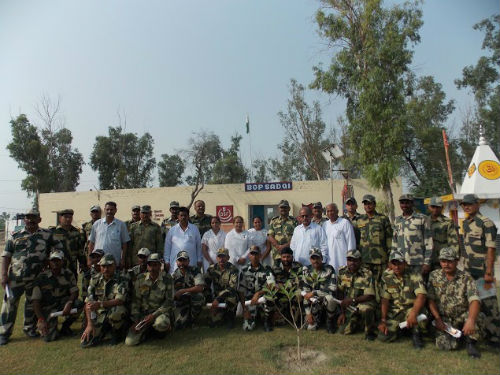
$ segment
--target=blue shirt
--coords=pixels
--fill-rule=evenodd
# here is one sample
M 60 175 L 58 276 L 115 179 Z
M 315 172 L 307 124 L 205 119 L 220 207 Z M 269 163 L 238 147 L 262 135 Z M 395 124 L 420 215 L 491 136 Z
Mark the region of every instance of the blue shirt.
M 105 217 L 98 220 L 93 224 L 89 240 L 94 243 L 94 248 L 103 250 L 105 254 L 109 253 L 113 255 L 118 266 L 120 264 L 122 247 L 122 243 L 127 243 L 130 239 L 125 223 L 118 219 L 114 218 L 112 222 L 108 224 Z

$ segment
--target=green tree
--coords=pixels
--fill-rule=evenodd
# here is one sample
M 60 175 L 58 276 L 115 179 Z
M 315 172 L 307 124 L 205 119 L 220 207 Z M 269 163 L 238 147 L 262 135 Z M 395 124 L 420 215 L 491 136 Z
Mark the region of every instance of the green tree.
M 2 214 L 0 214 L 0 231 L 5 231 L 5 222 L 9 220 L 10 218 L 10 214 L 6 212 L 2 212 Z
M 256 159 L 255 161 L 254 159 L 252 166 L 254 170 L 254 182 L 269 182 L 271 178 L 270 172 L 270 161 L 266 159 Z
M 134 133 L 124 133 L 122 127 L 108 127 L 108 136 L 97 136 L 90 158 L 90 165 L 94 171 L 98 172 L 100 188 L 104 190 L 117 189 L 139 188 L 148 186 L 152 178 L 152 173 L 156 165 L 156 161 L 153 155 L 154 140 L 150 134 L 146 132 L 140 137 Z
M 476 65 L 467 66 L 463 69 L 462 78 L 454 81 L 458 88 L 470 89 L 474 95 L 476 104 L 474 113 L 463 122 L 461 132 L 463 136 L 461 144 L 464 155 L 466 160 L 470 160 L 472 156 L 479 137 L 479 124 L 483 126 L 485 133 L 490 145 L 496 154 L 500 154 L 500 86 L 499 82 L 500 54 L 500 15 L 495 15 L 474 25 L 473 29 L 482 31 L 485 34 L 482 45 L 482 49 L 488 52 L 488 56 L 484 56 L 480 57 Z
M 176 186 L 182 183 L 182 176 L 184 172 L 185 168 L 184 162 L 179 155 L 175 155 L 161 154 L 162 160 L 158 162 L 159 182 L 160 187 L 169 186 Z
M 210 183 L 216 184 L 239 183 L 246 182 L 247 172 L 238 154 L 242 137 L 237 134 L 231 137 L 231 145 L 228 149 L 223 151 L 223 157 L 216 162 L 213 168 Z
M 391 218 L 394 218 L 394 208 L 391 184 L 397 177 L 403 162 L 402 153 L 405 130 L 405 81 L 413 56 L 413 51 L 410 46 L 420 41 L 419 30 L 422 24 L 422 13 L 417 3 L 407 3 L 384 8 L 381 0 L 322 0 L 323 8 L 317 11 L 316 19 L 320 35 L 335 47 L 329 70 L 323 70 L 321 66 L 314 67 L 315 79 L 311 87 L 344 97 L 347 101 L 346 113 L 348 124 L 347 131 L 350 144 L 366 178 L 372 187 L 382 189 L 390 206 Z
M 20 169 L 24 170 L 27 175 L 21 184 L 22 189 L 26 191 L 29 196 L 35 196 L 35 201 L 38 193 L 74 191 L 79 182 L 79 177 L 84 163 L 82 154 L 72 147 L 72 135 L 70 130 L 65 128 L 55 129 L 47 127 L 40 129 L 31 123 L 25 114 L 20 114 L 17 118 L 10 120 L 12 136 L 12 140 L 7 146 L 10 155 L 18 164 Z

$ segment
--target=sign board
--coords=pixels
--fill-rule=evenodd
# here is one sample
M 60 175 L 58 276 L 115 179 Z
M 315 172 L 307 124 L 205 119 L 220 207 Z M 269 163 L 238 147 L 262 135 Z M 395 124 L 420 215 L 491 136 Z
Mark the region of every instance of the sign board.
M 154 210 L 153 213 L 153 220 L 161 220 L 165 217 L 164 216 L 163 210 Z
M 292 182 L 290 181 L 284 181 L 286 182 L 282 182 L 250 183 L 245 183 L 245 192 L 266 191 L 275 191 L 292 190 Z
M 216 214 L 219 218 L 222 224 L 223 223 L 232 223 L 233 221 L 233 206 L 231 205 L 224 205 L 220 206 L 216 206 Z

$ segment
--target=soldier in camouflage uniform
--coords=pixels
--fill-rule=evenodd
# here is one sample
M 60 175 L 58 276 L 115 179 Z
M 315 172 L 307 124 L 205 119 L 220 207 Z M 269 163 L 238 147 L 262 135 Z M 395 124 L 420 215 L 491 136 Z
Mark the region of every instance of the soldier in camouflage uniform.
M 264 288 L 270 279 L 271 275 L 271 271 L 270 267 L 265 266 L 260 263 L 261 254 L 259 246 L 251 246 L 249 255 L 250 261 L 242 270 L 240 274 L 239 289 L 240 298 L 243 308 L 243 314 L 244 318 L 243 329 L 249 331 L 254 329 L 257 316 L 259 315 L 264 323 L 264 330 L 268 332 L 273 330 L 272 323 L 272 314 L 274 306 L 273 301 L 265 300 L 264 303 L 259 304 L 258 300 L 265 294 Z M 245 301 L 250 301 L 250 305 L 246 306 Z
M 130 220 L 125 221 L 126 226 L 127 228 L 127 230 L 130 234 L 130 227 L 132 224 L 137 222 L 140 221 L 140 209 L 141 209 L 139 205 L 133 205 L 131 209 L 131 215 L 132 215 Z
M 362 201 L 366 214 L 361 215 L 354 224 L 354 228 L 359 234 L 359 242 L 358 242 L 363 264 L 369 268 L 373 276 L 375 292 L 377 302 L 380 302 L 379 290 L 379 286 L 382 275 L 387 266 L 389 253 L 391 249 L 393 232 L 391 224 L 387 216 L 380 214 L 376 211 L 376 201 L 373 195 L 368 194 L 364 196 Z
M 87 325 L 81 337 L 81 344 L 82 348 L 87 348 L 93 346 L 99 345 L 108 331 L 111 331 L 112 337 L 111 345 L 117 345 L 123 338 L 123 330 L 128 314 L 125 304 L 128 291 L 128 284 L 126 279 L 122 277 L 120 273 L 116 271 L 115 257 L 111 254 L 105 254 L 98 263 L 101 269 L 101 273 L 90 280 L 85 307 L 85 312 L 87 319 Z
M 268 238 L 272 246 L 271 255 L 273 260 L 279 260 L 282 249 L 290 246 L 291 239 L 295 228 L 299 225 L 295 217 L 289 216 L 290 206 L 287 200 L 281 200 L 279 203 L 280 216 L 273 217 L 270 222 L 268 232 Z
M 337 322 L 340 327 L 340 333 L 347 334 L 355 333 L 359 329 L 364 329 L 366 339 L 372 341 L 376 338 L 375 313 L 375 293 L 373 277 L 372 273 L 368 267 L 362 263 L 362 255 L 359 250 L 351 250 L 347 252 L 347 265 L 340 268 L 338 275 L 338 294 L 341 301 L 341 313 Z M 354 307 L 358 310 L 355 312 L 348 310 L 349 305 Z
M 151 253 L 148 248 L 140 248 L 137 254 L 137 258 L 136 265 L 124 272 L 124 277 L 125 275 L 128 279 L 132 289 L 132 284 L 137 278 L 141 274 L 145 273 L 147 270 L 147 260 Z
M 161 256 L 157 253 L 152 253 L 147 260 L 147 272 L 140 275 L 134 283 L 131 311 L 131 317 L 132 323 L 125 341 L 126 345 L 134 346 L 146 340 L 148 336 L 153 335 L 159 338 L 164 337 L 167 332 L 171 330 L 171 318 L 173 311 L 173 285 L 172 278 L 169 273 L 161 271 Z
M 102 211 L 99 205 L 95 205 L 90 208 L 90 212 L 91 220 L 87 222 L 86 222 L 82 225 L 82 229 L 84 233 L 85 239 L 85 247 L 84 245 L 85 254 L 88 254 L 88 244 L 93 224 L 98 220 L 101 218 L 102 212 Z
M 87 257 L 84 251 L 85 243 L 85 235 L 83 231 L 73 226 L 72 223 L 74 211 L 71 209 L 65 209 L 58 212 L 59 225 L 49 229 L 52 231 L 54 239 L 60 241 L 64 248 L 63 248 L 66 258 L 67 266 L 74 274 L 76 279 L 78 279 L 78 265 L 81 272 L 85 272 L 88 267 L 87 264 Z
M 211 229 L 211 220 L 212 216 L 205 213 L 205 202 L 201 200 L 197 200 L 194 204 L 196 214 L 191 216 L 189 219 L 190 223 L 194 224 L 198 229 L 200 233 L 200 238 L 202 238 L 204 233 Z
M 35 313 L 38 318 L 38 329 L 46 342 L 55 341 L 59 335 L 64 336 L 72 336 L 71 324 L 76 320 L 83 307 L 83 303 L 77 299 L 78 295 L 78 288 L 74 274 L 68 269 L 63 267 L 64 252 L 58 250 L 51 253 L 49 259 L 49 269 L 41 272 L 34 282 L 31 297 Z M 58 321 L 57 317 L 50 317 L 50 313 L 61 311 L 65 319 L 59 332 L 57 331 Z M 72 308 L 77 308 L 77 313 L 71 314 L 70 312 Z
M 361 214 L 357 212 L 358 205 L 356 200 L 354 197 L 350 197 L 345 201 L 346 211 L 345 213 L 342 217 L 345 219 L 349 220 L 352 225 L 353 225 L 356 242 L 357 246 L 359 246 L 360 240 L 360 233 L 355 225 L 358 219 L 360 218 Z
M 10 298 L 5 297 L 2 306 L 0 316 L 0 345 L 6 345 L 10 336 L 16 319 L 19 301 L 22 295 L 26 292 L 26 299 L 24 309 L 24 326 L 23 331 L 30 337 L 37 337 L 33 308 L 31 300 L 31 290 L 33 286 L 33 282 L 42 270 L 51 250 L 55 249 L 62 250 L 62 245 L 54 239 L 52 234 L 49 230 L 38 228 L 41 220 L 38 210 L 32 210 L 25 215 L 25 228 L 13 233 L 12 239 L 8 240 L 3 253 L 2 272 L 1 284 L 4 289 L 8 286 L 11 294 Z
M 323 216 L 323 209 L 322 204 L 321 202 L 317 202 L 313 204 L 312 213 L 313 214 L 312 221 L 321 226 L 324 222 L 328 220 L 328 218 L 324 217 Z
M 413 197 L 408 194 L 404 194 L 399 199 L 400 206 L 403 214 L 395 219 L 394 226 L 394 230 L 391 251 L 398 251 L 402 253 L 408 266 L 415 272 L 421 273 L 425 276 L 431 269 L 431 259 L 433 246 L 433 242 L 430 227 L 430 221 L 428 217 L 413 210 Z
M 425 322 L 417 322 L 417 317 L 424 309 L 427 294 L 423 279 L 421 274 L 412 272 L 406 263 L 404 255 L 400 252 L 396 250 L 390 254 L 391 269 L 384 272 L 381 285 L 381 322 L 378 327 L 379 331 L 378 337 L 381 341 L 388 342 L 396 340 L 398 336 L 399 323 L 406 321 L 408 329 L 412 329 L 412 338 L 414 349 L 421 349 L 423 346 L 420 330 L 425 329 Z
M 151 253 L 158 253 L 163 257 L 163 252 L 164 242 L 162 236 L 161 229 L 159 225 L 151 220 L 151 206 L 147 205 L 141 207 L 140 214 L 140 221 L 134 223 L 130 225 L 129 233 L 131 241 L 130 245 L 127 249 L 128 259 L 128 263 L 131 267 L 136 264 L 137 254 L 140 248 L 148 248 Z
M 86 271 L 82 275 L 82 286 L 81 290 L 82 292 L 82 301 L 85 301 L 88 295 L 88 288 L 90 284 L 90 280 L 100 274 L 100 267 L 98 263 L 104 254 L 104 251 L 101 249 L 94 249 L 89 256 L 89 266 Z M 87 322 L 85 315 L 83 315 L 81 333 L 83 333 L 85 329 Z
M 477 196 L 473 194 L 465 195 L 461 204 L 465 212 L 468 216 L 463 222 L 464 244 L 466 254 L 464 270 L 470 273 L 474 280 L 484 279 L 484 286 L 493 285 L 495 280 L 493 276 L 495 257 L 495 241 L 497 233 L 497 229 L 492 221 L 479 212 L 479 201 Z M 489 344 L 495 347 L 500 347 L 500 316 L 497 295 L 481 299 L 481 314 L 484 314 L 484 326 L 486 339 Z
M 445 333 L 445 323 L 450 325 L 454 328 L 462 330 L 466 338 L 468 356 L 475 358 L 480 358 L 480 353 L 476 347 L 476 343 L 479 338 L 479 331 L 477 323 L 477 319 L 480 311 L 480 300 L 475 282 L 469 274 L 463 271 L 457 269 L 457 265 L 459 257 L 456 248 L 446 247 L 441 250 L 439 258 L 442 269 L 438 269 L 431 272 L 429 279 L 427 296 L 429 303 L 429 309 L 435 319 L 435 324 L 437 332 L 436 339 L 436 346 L 441 349 L 448 350 L 456 349 L 460 341 L 449 334 Z
M 296 287 L 298 291 L 297 300 L 300 300 L 301 275 L 303 267 L 301 263 L 293 260 L 293 250 L 289 247 L 284 247 L 281 251 L 281 258 L 274 261 L 272 268 L 272 273 L 268 284 L 274 284 L 276 288 L 280 288 L 281 286 L 285 285 L 287 281 L 291 281 L 292 287 Z M 290 316 L 291 313 L 289 303 L 281 300 L 284 296 L 278 292 L 275 298 L 275 303 L 278 310 L 274 315 L 274 323 L 282 324 L 286 323 L 282 315 L 286 316 Z
M 189 266 L 189 254 L 185 251 L 180 251 L 176 258 L 177 268 L 172 275 L 174 288 L 175 318 L 175 328 L 183 328 L 194 324 L 200 313 L 205 302 L 205 298 L 203 294 L 205 287 L 205 281 L 198 267 Z
M 447 247 L 454 247 L 458 253 L 459 249 L 457 232 L 452 220 L 442 214 L 443 206 L 443 202 L 441 198 L 437 197 L 432 197 L 430 201 L 429 208 L 431 213 L 430 218 L 430 225 L 433 242 L 433 248 L 431 260 L 431 265 L 432 269 L 441 269 L 440 263 L 438 257 L 442 248 Z
M 229 251 L 225 248 L 221 248 L 217 250 L 217 263 L 209 266 L 204 276 L 206 288 L 212 288 L 213 298 L 211 308 L 211 319 L 210 326 L 213 327 L 223 320 L 227 321 L 227 328 L 231 330 L 234 326 L 235 315 L 238 302 L 238 270 L 233 264 L 229 262 Z M 227 308 L 223 309 L 218 307 L 219 303 L 225 303 Z
M 335 315 L 339 305 L 334 301 L 334 297 L 337 287 L 337 283 L 334 270 L 332 266 L 324 263 L 322 254 L 320 248 L 312 248 L 309 253 L 311 265 L 303 267 L 301 278 L 302 278 L 302 295 L 304 296 L 303 303 L 305 309 L 307 325 L 307 330 L 316 330 L 321 323 L 322 315 L 326 312 L 327 333 L 334 333 L 335 327 Z
M 162 235 L 163 241 L 164 241 L 169 230 L 178 223 L 178 215 L 180 206 L 178 201 L 171 201 L 169 210 L 171 214 L 171 218 L 166 218 L 162 221 L 161 226 Z

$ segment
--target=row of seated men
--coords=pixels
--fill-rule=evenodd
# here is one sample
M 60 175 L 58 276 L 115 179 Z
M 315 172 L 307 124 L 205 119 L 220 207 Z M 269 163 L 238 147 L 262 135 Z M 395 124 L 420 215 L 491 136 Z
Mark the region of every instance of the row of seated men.
M 439 257 L 441 268 L 431 272 L 427 286 L 420 274 L 412 272 L 399 251 L 391 253 L 388 269 L 384 271 L 380 287 L 376 289 L 370 269 L 362 264 L 360 251 L 352 250 L 347 253 L 347 264 L 336 273 L 332 267 L 323 263 L 321 250 L 314 248 L 310 250 L 310 266 L 304 267 L 293 259 L 293 252 L 289 247 L 282 250 L 280 259 L 269 268 L 260 263 L 261 250 L 254 245 L 249 253 L 250 263 L 240 271 L 230 262 L 227 248 L 217 250 L 217 263 L 210 266 L 204 275 L 195 267 L 189 266 L 189 256 L 183 250 L 176 255 L 178 269 L 171 275 L 163 271 L 160 256 L 144 248 L 139 251 L 137 266 L 123 273 L 118 272 L 114 256 L 95 249 L 91 255 L 91 276 L 83 283 L 89 283 L 84 293 L 84 303 L 78 301 L 78 287 L 73 273 L 63 267 L 64 253 L 54 250 L 49 257 L 49 269 L 41 273 L 34 282 L 31 298 L 38 321 L 38 330 L 46 341 L 52 341 L 60 335 L 72 335 L 71 326 L 83 308 L 85 323 L 80 344 L 84 348 L 100 344 L 107 336 L 111 336 L 111 343 L 120 343 L 125 337 L 125 345 L 136 345 L 150 337 L 162 337 L 173 328 L 178 329 L 194 325 L 204 305 L 209 306 L 210 327 L 224 323 L 233 329 L 238 302 L 243 305 L 243 330 L 253 330 L 259 318 L 266 332 L 281 321 L 294 319 L 309 330 L 316 330 L 324 321 L 327 332 L 346 334 L 364 331 L 366 340 L 394 341 L 405 332 L 412 337 L 413 346 L 417 349 L 423 348 L 422 334 L 429 331 L 429 321 L 433 321 L 436 344 L 438 348 L 450 350 L 465 342 L 468 355 L 474 358 L 481 357 L 476 344 L 480 337 L 481 316 L 479 297 L 476 284 L 469 274 L 457 269 L 458 255 L 454 248 L 442 248 Z M 58 310 L 65 318 L 59 331 L 57 315 Z

